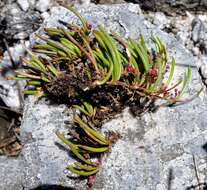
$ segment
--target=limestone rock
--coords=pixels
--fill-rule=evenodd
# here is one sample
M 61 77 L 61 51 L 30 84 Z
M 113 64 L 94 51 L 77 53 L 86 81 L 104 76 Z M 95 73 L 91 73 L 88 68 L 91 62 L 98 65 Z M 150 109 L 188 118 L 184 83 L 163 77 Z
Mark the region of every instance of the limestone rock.
M 38 0 L 38 2 L 36 4 L 36 9 L 42 13 L 47 11 L 49 8 L 50 2 L 51 4 L 50 0 Z
M 28 0 L 17 0 L 17 2 L 23 11 L 27 11 L 29 8 L 29 4 Z
M 131 2 L 138 3 L 143 9 L 157 11 L 163 11 L 167 13 L 171 14 L 173 13 L 169 11 L 173 11 L 173 10 L 182 14 L 185 14 L 183 10 L 205 10 L 207 6 L 207 1 L 205 0 L 190 0 L 192 1 L 186 0 L 158 0 L 154 1 L 148 0 L 142 1 L 144 0 L 131 0 Z

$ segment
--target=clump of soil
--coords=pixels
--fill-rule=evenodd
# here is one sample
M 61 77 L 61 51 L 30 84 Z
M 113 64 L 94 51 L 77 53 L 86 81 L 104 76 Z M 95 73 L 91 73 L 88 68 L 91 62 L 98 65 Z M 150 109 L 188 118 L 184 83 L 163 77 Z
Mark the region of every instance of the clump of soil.
M 85 68 L 83 64 L 78 65 L 78 70 L 76 64 L 71 63 L 70 67 L 77 68 L 72 71 L 68 71 L 67 73 L 62 73 L 56 78 L 46 85 L 45 88 L 47 92 L 51 98 L 57 101 L 66 103 L 70 106 L 74 104 L 82 105 L 82 100 L 88 102 L 96 108 L 96 112 L 94 116 L 88 118 L 87 122 L 91 122 L 93 126 L 100 127 L 103 123 L 103 122 L 112 118 L 117 114 L 121 112 L 124 108 L 129 107 L 132 113 L 137 116 L 144 112 L 150 108 L 149 104 L 153 107 L 153 99 L 145 98 L 141 97 L 139 93 L 135 91 L 132 91 L 126 87 L 122 85 L 108 85 L 94 86 L 92 81 L 83 71 Z

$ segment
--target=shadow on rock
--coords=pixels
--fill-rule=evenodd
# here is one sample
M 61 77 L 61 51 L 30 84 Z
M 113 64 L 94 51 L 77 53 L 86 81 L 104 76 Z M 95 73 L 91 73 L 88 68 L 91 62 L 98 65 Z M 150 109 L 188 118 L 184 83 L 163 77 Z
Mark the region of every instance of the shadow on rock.
M 198 183 L 200 184 L 190 186 L 185 189 L 187 190 L 198 190 L 196 189 L 203 190 L 207 190 L 207 183 L 205 182 L 203 183 Z M 206 142 L 203 146 L 202 144 L 202 148 L 207 152 L 207 144 Z
M 205 143 L 202 147 L 207 153 L 207 143 Z
M 52 185 L 44 184 L 46 185 L 42 185 L 37 187 L 33 189 L 29 189 L 32 190 L 77 190 L 75 188 L 69 187 L 64 187 L 60 185 Z
M 174 177 L 173 174 L 173 169 L 171 168 L 169 169 L 168 180 L 168 186 L 167 190 L 171 190 L 172 186 L 172 182 Z
M 186 190 L 197 190 L 198 189 L 203 190 L 207 190 L 207 184 L 205 183 L 201 183 L 199 184 L 194 186 L 194 185 L 186 188 Z

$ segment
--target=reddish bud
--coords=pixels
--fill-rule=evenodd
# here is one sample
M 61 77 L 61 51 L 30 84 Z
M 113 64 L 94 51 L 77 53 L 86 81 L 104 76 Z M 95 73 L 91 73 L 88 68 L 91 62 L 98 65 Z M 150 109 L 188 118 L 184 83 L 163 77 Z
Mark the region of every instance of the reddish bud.
M 95 179 L 95 176 L 89 176 L 87 179 L 87 185 L 90 187 L 92 187 L 94 183 Z
M 149 74 L 148 72 L 150 79 L 151 77 L 151 82 L 155 82 L 156 79 L 158 74 L 157 73 L 157 69 L 153 68 L 149 70 Z
M 130 73 L 135 73 L 135 68 L 131 67 L 133 66 L 128 65 L 126 68 L 127 72 Z
M 157 70 L 154 68 L 153 68 L 149 70 L 149 76 L 153 78 L 156 78 L 157 76 Z

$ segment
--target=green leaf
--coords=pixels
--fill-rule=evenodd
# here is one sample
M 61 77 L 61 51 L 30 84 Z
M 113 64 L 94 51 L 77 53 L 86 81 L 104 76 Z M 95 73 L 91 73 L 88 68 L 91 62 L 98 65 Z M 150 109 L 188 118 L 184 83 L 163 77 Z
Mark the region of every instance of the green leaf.
M 50 82 L 50 80 L 44 76 L 41 76 L 41 79 L 45 82 Z
M 107 147 L 98 147 L 98 148 L 81 145 L 78 145 L 78 147 L 89 152 L 94 153 L 101 153 L 105 152 L 109 150 L 109 149 L 108 145 Z
M 48 30 L 47 33 L 47 35 L 53 38 L 57 38 L 64 37 L 64 34 L 63 34 L 58 31 L 54 31 Z
M 96 170 L 88 171 L 80 170 L 75 167 L 71 165 L 66 168 L 67 169 L 73 173 L 74 173 L 81 176 L 90 176 L 96 174 L 99 170 L 99 168 L 94 169 Z
M 24 90 L 23 93 L 29 95 L 34 95 L 38 94 L 38 91 L 36 90 Z
M 110 65 L 110 63 L 106 57 L 105 58 L 101 50 L 99 49 L 97 49 L 93 51 L 94 54 L 97 60 L 98 64 L 100 64 L 104 66 L 102 67 L 107 67 L 107 69 Z
M 160 57 L 157 57 L 156 60 L 157 72 L 158 70 L 157 78 L 154 84 L 153 83 L 149 90 L 151 92 L 155 91 L 156 89 L 157 91 L 157 87 L 161 84 L 163 77 L 163 73 L 161 59 Z
M 41 49 L 35 49 L 34 52 L 48 55 L 49 56 L 57 56 L 58 53 L 56 49 L 55 53 L 54 51 L 43 50 Z
M 96 81 L 95 83 L 98 85 L 102 85 L 106 83 L 110 78 L 112 75 L 113 69 L 113 65 L 114 64 L 110 63 L 110 67 L 108 72 L 105 76 L 101 81 Z
M 93 163 L 89 160 L 85 159 L 78 151 L 79 150 L 78 146 L 74 144 L 68 140 L 66 139 L 64 135 L 58 132 L 56 132 L 57 137 L 65 144 L 68 146 L 69 146 L 70 150 L 74 153 L 73 154 L 77 156 L 77 158 L 78 158 L 82 161 L 86 163 L 86 164 L 93 165 Z
M 143 67 L 144 65 L 145 72 L 149 72 L 148 71 L 150 68 L 149 60 L 148 55 L 145 49 L 140 43 L 140 41 L 135 48 L 135 49 L 140 57 L 142 61 Z
M 74 118 L 74 122 L 78 123 L 81 128 L 92 138 L 99 143 L 104 145 L 108 145 L 109 143 L 104 137 L 91 128 L 80 119 L 79 116 L 77 116 Z
M 119 80 L 121 76 L 122 70 L 121 58 L 119 54 L 118 50 L 116 46 L 112 40 L 112 39 L 109 35 L 103 28 L 101 25 L 99 28 L 102 35 L 102 40 L 103 38 L 105 45 L 106 43 L 107 50 L 108 48 L 110 55 L 111 53 L 111 56 L 113 63 L 114 66 L 112 74 L 112 81 L 115 82 Z
M 152 35 L 152 40 L 154 41 L 156 48 L 157 54 L 161 54 L 162 56 L 162 66 L 164 69 L 164 65 L 165 66 L 167 61 L 167 57 L 166 46 L 161 42 L 160 38 Z
M 37 76 L 33 74 L 29 74 L 24 72 L 20 72 L 16 71 L 15 73 L 18 75 L 16 76 L 21 78 L 24 77 L 32 79 L 41 79 L 41 77 L 39 76 Z
M 81 101 L 83 102 L 83 105 L 79 106 L 80 105 L 73 105 L 73 107 L 78 109 L 86 115 L 90 117 L 92 117 L 94 115 L 94 111 L 93 106 L 89 103 L 85 101 Z
M 77 9 L 75 9 L 71 6 L 66 6 L 66 8 L 72 12 L 78 17 L 81 22 L 83 26 L 84 32 L 86 33 L 90 32 L 88 31 L 88 27 L 87 23 L 83 17 L 75 10 Z
M 175 64 L 175 60 L 173 56 L 172 59 L 172 60 L 170 72 L 167 83 L 168 86 L 171 82 L 173 77 Z
M 137 54 L 136 51 L 136 44 L 134 40 L 130 39 L 128 40 L 128 44 L 130 51 L 130 52 L 135 59 L 139 56 Z
M 43 71 L 46 71 L 46 69 L 44 65 L 34 53 L 27 49 L 27 51 L 32 58 L 32 59 L 29 63 L 33 65 L 35 67 Z
M 89 103 L 85 101 L 83 101 L 83 103 L 86 109 L 89 114 L 90 118 L 91 117 L 94 115 L 94 111 L 93 106 Z
M 100 32 L 100 31 L 95 30 L 94 29 L 93 34 L 95 38 L 98 43 L 99 47 L 100 47 L 104 50 L 106 51 L 107 49 L 105 44 L 102 38 L 102 36 Z
M 58 48 L 53 48 L 55 47 L 49 45 L 46 43 L 42 44 L 37 44 L 33 45 L 32 49 L 33 47 L 33 49 L 46 50 L 56 51 L 57 49 Z
M 81 52 L 79 48 L 70 41 L 69 40 L 65 38 L 61 38 L 60 41 L 60 43 L 64 45 L 64 46 L 68 48 L 71 54 L 77 56 L 81 56 Z
M 143 48 L 145 52 L 148 52 L 148 49 L 145 42 L 143 35 L 141 35 L 140 38 L 140 43 Z
M 58 71 L 54 66 L 50 65 L 47 66 L 49 70 L 53 73 L 53 75 L 57 77 L 58 75 Z
M 87 110 L 86 110 L 81 106 L 77 105 L 73 105 L 73 107 L 79 110 L 83 113 L 88 116 L 90 116 L 90 115 Z
M 47 33 L 58 33 L 59 35 L 64 36 L 64 34 L 61 29 L 55 28 L 44 28 L 44 31 Z
M 84 164 L 84 165 L 78 162 L 75 162 L 74 164 L 77 169 L 81 170 L 92 171 L 97 169 L 98 168 L 90 165 Z
M 80 34 L 84 43 L 84 45 L 88 51 L 89 56 L 90 54 L 90 58 L 92 62 L 92 64 L 93 64 L 95 69 L 98 74 L 99 72 L 99 71 L 96 60 L 94 56 L 93 51 L 90 46 L 90 42 L 88 38 L 83 35 L 85 34 L 82 33 Z
M 35 35 L 40 38 L 40 39 L 44 41 L 49 45 L 57 49 L 57 51 L 60 50 L 64 52 L 70 56 L 70 52 L 69 52 L 68 48 L 67 48 L 59 42 L 58 42 L 54 40 L 49 39 L 45 37 L 41 36 L 37 34 Z
M 160 53 L 162 49 L 162 44 L 159 42 L 161 42 L 158 37 L 157 37 L 152 34 L 152 40 L 154 41 L 156 48 L 157 53 Z
M 41 85 L 41 81 L 28 81 L 29 86 L 30 85 L 39 86 Z
M 184 80 L 183 86 L 179 94 L 176 98 L 177 101 L 180 97 L 181 98 L 185 91 L 190 81 L 191 72 L 190 67 L 189 65 L 187 71 L 187 76 L 185 82 Z
M 31 80 L 31 78 L 25 77 L 11 77 L 8 79 L 13 80 L 18 80 L 16 81 L 21 80 Z

